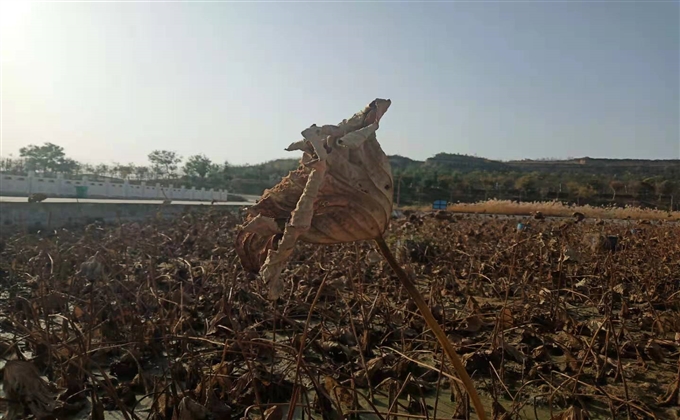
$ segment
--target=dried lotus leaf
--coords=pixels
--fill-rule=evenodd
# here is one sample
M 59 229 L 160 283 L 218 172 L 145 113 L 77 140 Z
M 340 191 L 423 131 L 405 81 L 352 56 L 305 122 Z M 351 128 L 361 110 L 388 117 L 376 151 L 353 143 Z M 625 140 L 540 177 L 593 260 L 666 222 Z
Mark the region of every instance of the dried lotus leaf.
M 253 232 L 249 232 L 244 229 L 237 234 L 236 239 L 236 251 L 243 267 L 247 271 L 253 273 L 258 273 L 266 260 L 267 254 L 270 249 L 275 249 L 281 234 L 266 236 Z
M 57 394 L 40 375 L 37 368 L 32 363 L 25 361 L 7 361 L 4 368 L 3 383 L 5 392 L 10 402 L 5 417 L 10 420 L 22 417 L 24 409 L 28 409 L 37 419 L 51 417 L 58 407 Z
M 279 239 L 266 228 L 259 229 L 249 226 L 259 217 L 271 219 L 280 224 L 290 224 L 293 214 L 310 180 L 310 175 L 318 170 L 319 162 L 325 162 L 325 168 L 316 181 L 317 189 L 311 202 L 311 219 L 307 226 L 302 226 L 295 239 L 310 243 L 333 244 L 373 239 L 382 235 L 388 225 L 393 205 L 393 179 L 389 162 L 375 135 L 379 120 L 392 103 L 388 100 L 376 99 L 363 110 L 337 125 L 311 126 L 303 132 L 304 140 L 291 144 L 289 150 L 303 150 L 300 168 L 291 172 L 272 188 L 265 191 L 260 201 L 249 209 L 244 229 L 237 235 L 237 252 L 245 269 L 252 272 L 260 272 L 270 251 L 276 251 Z

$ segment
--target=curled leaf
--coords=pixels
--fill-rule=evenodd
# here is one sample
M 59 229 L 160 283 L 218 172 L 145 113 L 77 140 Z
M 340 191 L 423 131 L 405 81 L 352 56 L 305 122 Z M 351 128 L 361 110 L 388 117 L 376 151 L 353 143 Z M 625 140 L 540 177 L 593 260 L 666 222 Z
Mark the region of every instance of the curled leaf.
M 274 187 L 265 191 L 260 201 L 249 209 L 247 218 L 236 239 L 237 253 L 245 269 L 254 273 L 259 272 L 268 283 L 270 300 L 278 298 L 284 289 L 279 276 L 298 240 L 318 244 L 334 244 L 373 239 L 381 236 L 387 227 L 392 212 L 393 180 L 389 162 L 375 135 L 380 118 L 392 104 L 390 100 L 376 99 L 361 111 L 337 125 L 311 126 L 302 132 L 304 139 L 290 145 L 287 150 L 303 150 L 301 166 L 287 175 Z M 283 234 L 277 232 L 283 226 Z
M 238 234 L 236 238 L 236 251 L 243 267 L 247 272 L 257 273 L 265 261 L 269 250 L 277 248 L 278 242 L 283 234 L 273 235 L 265 235 L 253 232 L 243 229 Z
M 372 135 L 377 131 L 378 127 L 378 123 L 374 123 L 370 125 L 349 133 L 336 141 L 339 146 L 346 147 L 355 148 L 361 146 Z
M 268 218 L 261 215 L 257 215 L 244 229 L 247 232 L 254 232 L 262 234 L 276 235 L 278 234 L 283 232 L 274 219 Z

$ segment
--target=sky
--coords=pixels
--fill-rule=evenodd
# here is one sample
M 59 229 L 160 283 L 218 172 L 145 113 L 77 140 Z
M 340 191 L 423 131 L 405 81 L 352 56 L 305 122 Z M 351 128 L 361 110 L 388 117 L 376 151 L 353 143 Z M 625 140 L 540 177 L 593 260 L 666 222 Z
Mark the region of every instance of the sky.
M 17 156 L 21 146 L 51 142 L 63 146 L 68 156 L 87 163 L 145 163 L 148 153 L 156 149 L 172 150 L 185 157 L 202 153 L 219 163 L 252 164 L 283 157 L 298 158 L 298 153 L 284 151 L 311 124 L 336 124 L 360 110 L 375 98 L 391 98 L 392 106 L 381 122 L 378 138 L 385 152 L 422 160 L 442 151 L 498 159 L 591 157 L 680 159 L 680 2 L 511 1 L 435 2 L 50 2 L 36 3 L 1 1 L 2 125 L 1 156 Z

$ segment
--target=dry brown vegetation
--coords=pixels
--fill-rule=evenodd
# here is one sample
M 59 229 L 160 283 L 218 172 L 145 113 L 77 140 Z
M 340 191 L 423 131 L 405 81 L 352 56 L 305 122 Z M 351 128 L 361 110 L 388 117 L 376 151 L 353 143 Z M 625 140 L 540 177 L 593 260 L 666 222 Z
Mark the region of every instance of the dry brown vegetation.
M 241 268 L 233 245 L 239 218 L 215 208 L 207 215 L 116 226 L 91 225 L 84 228 L 2 238 L 0 312 L 0 354 L 5 359 L 25 359 L 4 367 L 5 407 L 14 418 L 36 406 L 22 395 L 22 389 L 42 389 L 38 414 L 47 410 L 60 417 L 102 419 L 107 410 L 127 419 L 206 419 L 243 418 L 279 420 L 288 415 L 288 402 L 295 401 L 295 418 L 396 418 L 426 419 L 475 417 L 441 350 L 397 279 L 369 243 L 323 246 L 299 244 L 282 276 L 287 291 L 275 305 L 268 301 L 266 284 Z M 519 232 L 516 219 L 459 215 L 414 213 L 392 222 L 385 238 L 407 268 L 456 348 L 494 418 L 674 418 L 679 411 L 680 253 L 680 225 L 666 222 L 636 223 L 522 219 L 529 229 Z M 39 384 L 35 370 L 52 382 Z M 608 237 L 617 235 L 616 247 Z
M 570 216 L 575 212 L 581 212 L 587 217 L 606 219 L 633 219 L 656 220 L 680 220 L 680 211 L 671 212 L 632 206 L 620 207 L 606 207 L 566 205 L 561 202 L 519 202 L 507 200 L 489 200 L 484 202 L 472 203 L 460 203 L 448 205 L 448 210 L 457 213 L 466 213 L 512 215 L 530 215 L 540 210 L 545 216 L 564 217 Z M 415 207 L 406 207 L 406 209 L 419 209 Z

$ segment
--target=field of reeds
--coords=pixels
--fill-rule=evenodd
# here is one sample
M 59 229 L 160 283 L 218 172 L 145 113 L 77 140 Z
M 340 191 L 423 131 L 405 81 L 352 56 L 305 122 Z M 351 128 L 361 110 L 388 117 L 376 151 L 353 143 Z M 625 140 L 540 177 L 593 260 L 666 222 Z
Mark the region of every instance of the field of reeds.
M 4 371 L 2 407 L 8 418 L 103 418 L 190 420 L 217 419 L 446 419 L 477 418 L 463 389 L 436 341 L 391 270 L 369 242 L 324 247 L 300 243 L 283 275 L 286 289 L 282 298 L 272 304 L 260 278 L 244 272 L 233 248 L 238 216 L 216 209 L 210 214 L 113 226 L 91 225 L 81 228 L 2 237 L 0 263 L 0 355 Z M 385 238 L 424 296 L 461 357 L 487 408 L 488 419 L 680 418 L 680 224 L 659 220 L 648 222 L 504 218 L 486 216 L 407 212 L 406 217 L 393 220 Z M 518 220 L 529 226 L 518 231 Z M 604 216 L 581 210 L 587 216 Z M 535 209 L 551 215 L 545 207 Z
M 449 205 L 447 210 L 457 213 L 491 214 L 506 215 L 530 215 L 536 212 L 542 212 L 545 216 L 560 217 L 569 217 L 575 212 L 581 213 L 588 217 L 605 219 L 672 220 L 676 221 L 680 220 L 680 211 L 668 211 L 630 206 L 621 207 L 613 206 L 608 207 L 584 205 L 580 206 L 574 205 L 568 205 L 558 201 L 548 202 L 520 202 L 508 200 L 497 200 L 493 199 L 476 203 L 458 203 Z M 405 209 L 427 210 L 427 208 L 420 207 L 406 206 Z

